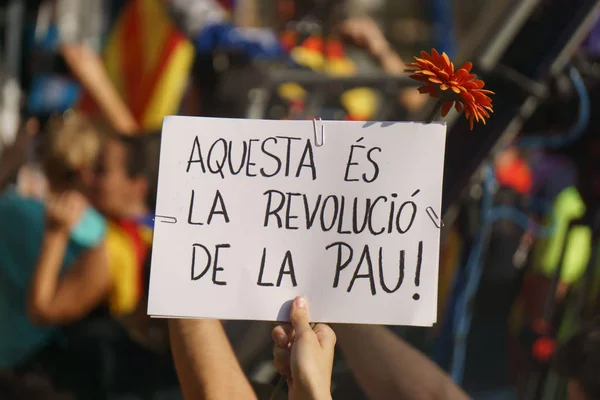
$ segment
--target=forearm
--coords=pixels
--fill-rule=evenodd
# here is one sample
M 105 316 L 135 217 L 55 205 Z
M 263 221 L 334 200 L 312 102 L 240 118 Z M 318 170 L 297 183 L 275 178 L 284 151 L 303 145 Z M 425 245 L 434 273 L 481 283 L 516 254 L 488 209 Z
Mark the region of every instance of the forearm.
M 190 320 L 170 320 L 169 325 L 171 345 L 179 379 L 186 399 L 206 399 L 210 400 L 231 399 L 257 399 L 238 362 L 220 321 L 216 320 Z
M 84 44 L 66 44 L 61 47 L 61 53 L 73 73 L 78 79 L 93 98 L 107 119 L 118 132 L 125 134 L 131 134 L 136 132 L 139 127 L 129 109 L 119 95 L 106 73 L 101 59 L 93 50 Z
M 425 356 L 413 348 L 386 328 L 382 326 L 358 325 L 338 325 L 334 327 L 337 336 L 337 341 L 347 362 L 361 386 L 372 400 L 386 400 L 391 398 L 433 400 L 459 400 L 469 398 L 441 369 Z
M 68 232 L 48 230 L 45 234 L 37 265 L 35 269 L 29 295 L 29 314 L 32 319 L 37 322 L 44 322 L 46 319 L 44 315 L 49 311 L 53 309 L 53 301 L 56 294 L 59 276 L 69 237 Z

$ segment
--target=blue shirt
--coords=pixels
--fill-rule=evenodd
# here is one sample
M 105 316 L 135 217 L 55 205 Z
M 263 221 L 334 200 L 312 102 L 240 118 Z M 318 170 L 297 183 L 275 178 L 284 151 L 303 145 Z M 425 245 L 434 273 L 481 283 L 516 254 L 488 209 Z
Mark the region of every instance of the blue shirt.
M 12 367 L 32 355 L 51 340 L 56 333 L 56 327 L 42 327 L 31 324 L 27 316 L 27 294 L 33 273 L 36 266 L 42 243 L 45 225 L 45 209 L 43 203 L 35 199 L 23 197 L 11 191 L 0 195 L 0 369 Z M 63 272 L 85 250 L 98 244 L 104 236 L 105 228 L 104 219 L 92 209 L 88 209 L 79 224 L 72 233 L 63 262 Z

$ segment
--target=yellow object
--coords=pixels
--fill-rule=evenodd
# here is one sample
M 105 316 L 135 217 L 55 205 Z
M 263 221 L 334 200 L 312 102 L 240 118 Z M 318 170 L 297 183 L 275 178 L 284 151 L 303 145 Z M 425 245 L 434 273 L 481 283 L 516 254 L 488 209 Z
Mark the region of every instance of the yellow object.
M 576 227 L 569 230 L 570 221 L 583 217 L 586 211 L 585 203 L 584 203 L 575 187 L 569 187 L 560 192 L 555 201 L 553 207 L 552 218 L 554 230 L 551 236 L 543 246 L 543 254 L 541 255 L 540 264 L 541 271 L 548 276 L 552 276 L 558 266 L 563 249 L 565 245 L 565 256 L 563 264 L 562 273 L 563 278 L 569 278 L 569 282 L 565 283 L 572 283 L 573 278 L 579 276 L 581 272 L 581 268 L 585 268 L 589 257 L 591 242 L 586 237 L 586 233 Z M 576 256 L 577 253 L 582 253 L 581 257 Z
M 332 76 L 337 76 L 342 77 L 351 76 L 356 74 L 356 67 L 354 63 L 347 58 L 342 58 L 344 59 L 339 59 L 327 61 L 325 65 L 325 73 Z
M 278 91 L 279 96 L 283 99 L 290 101 L 303 100 L 306 98 L 307 92 L 303 87 L 296 83 L 284 83 L 279 86 Z
M 567 236 L 563 266 L 561 273 L 561 281 L 570 285 L 578 281 L 583 275 L 587 267 L 591 254 L 592 230 L 586 226 L 581 225 L 579 226 L 574 226 L 569 232 Z
M 350 115 L 357 120 L 370 120 L 375 114 L 379 105 L 377 97 L 374 91 L 369 88 L 356 88 L 344 92 L 341 97 L 341 103 L 348 113 Z
M 175 51 L 157 83 L 154 89 L 153 94 L 142 117 L 141 125 L 143 129 L 149 131 L 161 129 L 164 116 L 177 114 L 185 91 L 190 69 L 194 58 L 194 49 L 191 43 L 186 42 Z
M 292 49 L 290 53 L 291 58 L 298 64 L 305 67 L 318 71 L 323 69 L 325 63 L 325 59 L 324 55 L 320 52 L 314 50 L 308 49 L 301 47 L 297 47 Z
M 109 307 L 112 315 L 117 316 L 126 315 L 132 313 L 136 308 L 140 299 L 140 281 L 142 261 L 139 259 L 134 247 L 135 245 L 131 236 L 123 229 L 113 222 L 109 222 L 107 228 L 105 243 L 107 248 L 109 269 L 112 277 L 113 286 L 109 294 Z M 149 247 L 152 239 L 152 231 L 148 228 L 142 227 L 140 233 L 141 238 L 145 244 Z

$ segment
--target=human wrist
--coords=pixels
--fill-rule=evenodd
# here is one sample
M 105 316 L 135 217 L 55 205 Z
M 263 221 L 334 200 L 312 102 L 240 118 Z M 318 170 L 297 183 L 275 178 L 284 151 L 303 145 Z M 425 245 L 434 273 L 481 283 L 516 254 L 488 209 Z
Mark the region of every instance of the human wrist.
M 68 227 L 62 225 L 49 222 L 46 231 L 46 240 L 50 241 L 54 243 L 59 242 L 65 242 L 69 239 L 70 231 Z
M 302 390 L 303 393 L 295 398 L 306 400 L 332 400 L 331 392 L 329 385 L 327 388 L 319 387 L 316 385 L 311 385 L 311 387 L 307 387 Z
M 314 397 L 314 400 L 332 400 L 331 389 L 330 385 L 327 385 L 327 389 L 325 390 L 320 391 L 320 393 Z
M 317 376 L 314 370 L 311 376 L 307 376 L 305 380 L 297 377 L 298 383 L 294 385 L 298 395 L 293 398 L 311 400 L 332 400 L 331 391 L 331 372 L 322 372 Z M 326 380 L 322 380 L 320 376 L 327 376 Z
M 316 393 L 310 398 L 313 400 L 332 400 L 331 391 L 329 385 L 327 390 L 321 390 L 317 393 Z

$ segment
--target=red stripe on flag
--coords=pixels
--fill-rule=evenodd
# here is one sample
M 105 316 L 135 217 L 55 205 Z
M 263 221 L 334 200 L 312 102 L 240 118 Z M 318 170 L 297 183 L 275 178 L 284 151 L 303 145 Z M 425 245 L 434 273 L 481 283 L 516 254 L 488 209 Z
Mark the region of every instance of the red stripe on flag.
M 177 31 L 172 27 L 170 27 L 167 34 L 167 39 L 165 42 L 156 66 L 146 81 L 146 84 L 141 88 L 139 97 L 140 103 L 135 105 L 139 107 L 140 118 L 143 118 L 144 112 L 151 101 L 158 83 L 171 58 L 172 54 L 180 43 L 185 40 L 184 36 Z
M 142 27 L 139 20 L 142 15 L 140 8 L 142 3 L 138 0 L 132 0 L 125 6 L 127 7 L 124 11 L 124 25 L 122 35 L 118 40 L 121 44 L 121 52 L 120 56 L 123 73 L 123 81 L 124 89 L 123 98 L 129 106 L 137 122 L 140 122 L 142 115 L 133 107 L 139 95 L 139 91 L 142 86 L 142 65 L 140 65 L 143 60 L 141 36 L 140 30 Z
M 127 234 L 131 240 L 132 247 L 131 250 L 135 256 L 137 265 L 136 278 L 136 295 L 138 300 L 144 291 L 145 271 L 144 272 L 146 258 L 148 254 L 148 247 L 144 242 L 142 237 L 141 228 L 136 221 L 120 221 L 118 224 Z

